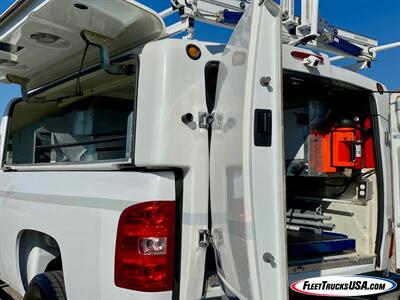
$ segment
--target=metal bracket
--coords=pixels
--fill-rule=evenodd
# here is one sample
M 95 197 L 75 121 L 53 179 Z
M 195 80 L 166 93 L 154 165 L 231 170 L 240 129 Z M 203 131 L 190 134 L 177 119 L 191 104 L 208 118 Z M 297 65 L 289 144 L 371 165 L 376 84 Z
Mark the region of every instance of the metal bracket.
M 219 287 L 221 284 L 219 277 L 217 274 L 215 274 L 208 277 L 208 283 L 211 288 Z
M 385 139 L 385 144 L 389 146 L 391 145 L 391 137 L 389 131 L 385 131 L 384 135 Z
M 204 229 L 205 230 L 199 230 L 199 247 L 203 248 L 207 248 L 208 246 L 213 245 L 213 238 L 211 234 L 208 230 Z
M 33 97 L 28 96 L 28 90 L 27 86 L 30 81 L 30 79 L 21 77 L 15 75 L 9 74 L 7 74 L 6 77 L 9 82 L 20 85 L 22 99 L 27 102 L 36 102 L 34 103 L 40 102 L 44 102 L 45 98 Z
M 90 31 L 84 30 L 81 35 L 84 41 L 89 44 L 95 46 L 99 48 L 100 54 L 99 52 L 101 66 L 107 73 L 117 75 L 125 75 L 129 76 L 134 74 L 134 69 L 132 65 L 116 65 L 111 63 L 111 59 L 109 53 L 109 48 L 113 40 L 114 39 L 95 33 Z
M 213 123 L 215 118 L 215 114 L 214 113 L 200 112 L 199 113 L 199 126 L 200 128 L 207 129 L 211 127 Z

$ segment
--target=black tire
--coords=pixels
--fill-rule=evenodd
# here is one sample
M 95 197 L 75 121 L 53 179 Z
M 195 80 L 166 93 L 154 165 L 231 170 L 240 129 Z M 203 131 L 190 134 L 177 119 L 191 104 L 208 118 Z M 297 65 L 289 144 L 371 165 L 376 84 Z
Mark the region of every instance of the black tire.
M 46 272 L 38 275 L 33 278 L 30 283 L 23 299 L 26 300 L 67 300 L 65 289 L 64 279 L 62 271 L 52 271 L 50 272 Z

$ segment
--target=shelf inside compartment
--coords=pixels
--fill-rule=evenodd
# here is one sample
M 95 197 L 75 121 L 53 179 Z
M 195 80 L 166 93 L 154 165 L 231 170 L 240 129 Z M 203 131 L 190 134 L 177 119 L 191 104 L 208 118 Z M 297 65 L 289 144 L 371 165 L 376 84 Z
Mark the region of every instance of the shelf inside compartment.
M 288 245 L 288 256 L 289 260 L 313 256 L 317 256 L 335 253 L 339 253 L 345 251 L 354 251 L 356 247 L 356 241 L 343 234 L 328 232 L 316 233 L 304 231 L 290 230 L 287 231 Z

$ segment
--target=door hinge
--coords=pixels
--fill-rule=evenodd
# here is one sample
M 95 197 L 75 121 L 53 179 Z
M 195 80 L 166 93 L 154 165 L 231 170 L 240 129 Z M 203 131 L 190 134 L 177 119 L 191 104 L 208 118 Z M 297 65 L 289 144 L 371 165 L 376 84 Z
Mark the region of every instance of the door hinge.
M 210 128 L 215 129 L 219 129 L 219 130 L 223 128 L 223 122 L 224 118 L 222 114 L 202 112 L 198 112 L 199 124 L 199 128 L 208 129 Z M 226 125 L 230 125 L 232 124 L 228 124 Z
M 208 248 L 206 247 L 211 246 L 214 244 L 213 239 L 213 237 L 211 233 L 206 229 L 202 229 L 204 230 L 199 230 L 199 247 L 204 248 Z
M 214 113 L 200 112 L 199 113 L 199 127 L 205 129 L 211 128 L 211 127 L 213 123 L 215 118 L 215 114 Z
M 390 133 L 387 131 L 385 131 L 385 136 L 384 134 L 385 139 L 385 143 L 386 145 L 390 145 L 391 139 Z
M 388 222 L 389 234 L 391 235 L 395 232 L 395 228 L 393 227 L 395 227 L 394 222 L 391 218 L 388 218 Z

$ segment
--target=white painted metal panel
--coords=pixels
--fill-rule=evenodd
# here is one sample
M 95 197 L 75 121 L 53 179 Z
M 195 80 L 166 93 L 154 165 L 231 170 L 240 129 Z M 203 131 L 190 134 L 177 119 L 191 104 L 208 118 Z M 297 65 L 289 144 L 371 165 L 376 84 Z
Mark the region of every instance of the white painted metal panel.
M 180 292 L 180 299 L 198 299 L 202 296 L 206 249 L 198 247 L 199 231 L 207 228 L 208 215 L 208 202 L 209 166 L 207 129 L 200 128 L 198 124 L 198 113 L 207 111 L 206 103 L 205 66 L 208 61 L 219 59 L 217 55 L 213 55 L 212 50 L 220 51 L 220 46 L 196 41 L 164 39 L 146 44 L 140 57 L 140 63 L 136 128 L 134 162 L 136 166 L 158 168 L 179 167 L 184 171 L 182 205 L 183 205 Z M 194 44 L 198 46 L 202 53 L 198 60 L 192 60 L 186 54 L 186 48 L 188 44 Z M 193 117 L 193 121 L 189 124 L 182 123 L 182 116 L 190 113 Z
M 66 290 L 69 299 L 96 299 L 100 300 L 117 299 L 171 299 L 173 292 L 145 293 L 116 287 L 114 283 L 114 267 L 116 236 L 118 221 L 121 213 L 125 208 L 138 203 L 157 200 L 175 200 L 175 180 L 173 172 L 146 173 L 142 172 L 1 172 L 1 184 L 0 197 L 4 202 L 1 223 L 1 259 L 4 269 L 3 280 L 20 293 L 24 292 L 20 274 L 18 253 L 19 239 L 23 230 L 33 230 L 45 233 L 56 239 L 61 251 Z
M 250 299 L 287 299 L 287 283 L 285 209 L 283 145 L 281 78 L 282 74 L 281 61 L 281 16 L 279 7 L 272 1 L 255 1 L 242 18 L 231 38 L 221 59 L 218 82 L 215 114 L 222 120 L 222 126 L 213 129 L 210 164 L 213 233 L 216 252 L 218 273 L 223 283 L 226 294 L 231 298 Z M 271 146 L 266 147 L 255 146 L 253 134 L 255 109 L 271 110 L 272 121 L 271 138 Z M 261 77 L 270 77 L 269 85 L 263 86 L 260 82 Z M 263 257 L 271 260 L 266 262 Z
M 1 18 L 0 31 L 0 42 L 7 43 L 13 46 L 22 47 L 17 51 L 0 51 L 0 75 L 5 80 L 4 76 L 10 74 L 30 79 L 29 88 L 31 89 L 77 71 L 82 60 L 85 44 L 81 36 L 82 31 L 87 30 L 111 38 L 110 53 L 111 57 L 117 55 L 160 37 L 164 34 L 165 26 L 161 18 L 152 10 L 133 0 L 98 1 L 88 0 L 75 1 L 69 0 L 27 0 L 20 3 L 17 9 L 11 10 Z M 89 65 L 99 62 L 99 49 L 90 46 L 84 65 Z M 51 43 L 39 42 L 31 36 L 38 33 L 54 34 L 59 39 Z M 6 63 L 11 60 L 15 63 Z
M 395 266 L 396 270 L 400 270 L 400 170 L 399 172 L 400 166 L 400 93 L 396 93 L 391 95 L 390 102 L 390 120 L 391 142 L 392 173 L 393 195 L 394 226 L 395 244 Z

